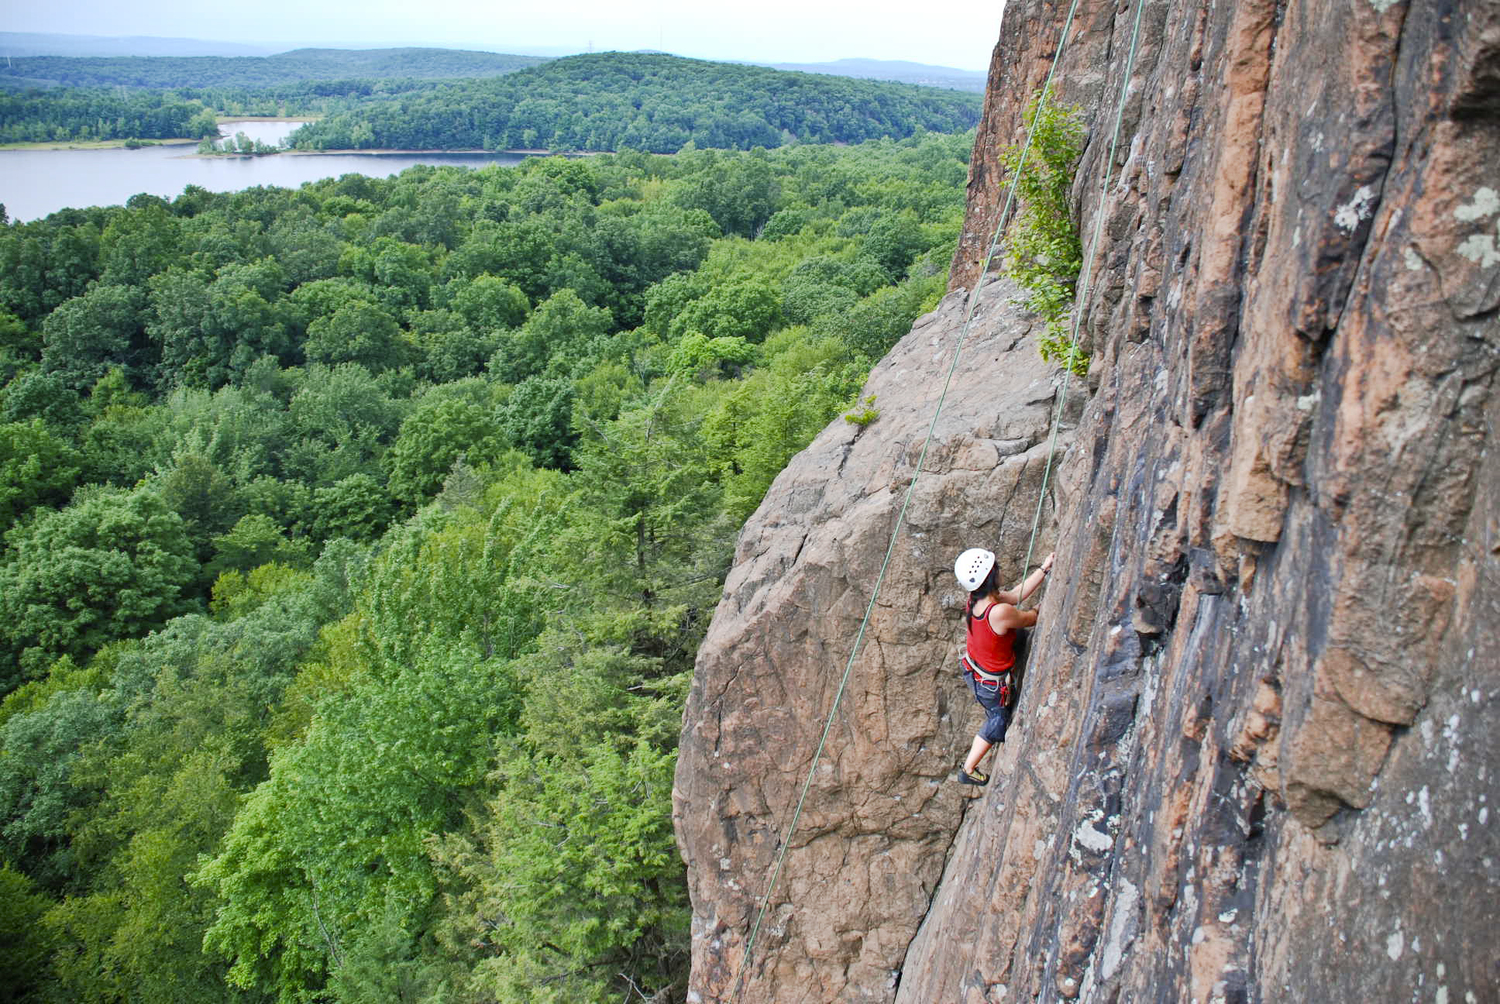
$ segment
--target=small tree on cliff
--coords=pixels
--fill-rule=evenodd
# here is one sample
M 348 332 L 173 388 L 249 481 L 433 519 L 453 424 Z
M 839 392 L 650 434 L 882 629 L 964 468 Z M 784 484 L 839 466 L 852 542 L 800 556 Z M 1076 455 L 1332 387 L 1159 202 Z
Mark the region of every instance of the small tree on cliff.
M 1086 131 L 1078 116 L 1078 107 L 1063 108 L 1052 103 L 1050 88 L 1045 88 L 1029 103 L 1025 121 L 1033 123 L 1031 145 L 1022 164 L 1023 146 L 1011 147 L 1001 154 L 1001 163 L 1009 173 L 1020 171 L 1016 186 L 1021 208 L 1009 235 L 1008 273 L 1027 290 L 1026 307 L 1044 317 L 1048 326 L 1038 345 L 1043 359 L 1059 363 L 1080 376 L 1087 373 L 1088 356 L 1072 345 L 1066 319 L 1074 299 L 1075 287 L 1082 263 L 1081 242 L 1068 201 L 1076 161 L 1081 154 Z

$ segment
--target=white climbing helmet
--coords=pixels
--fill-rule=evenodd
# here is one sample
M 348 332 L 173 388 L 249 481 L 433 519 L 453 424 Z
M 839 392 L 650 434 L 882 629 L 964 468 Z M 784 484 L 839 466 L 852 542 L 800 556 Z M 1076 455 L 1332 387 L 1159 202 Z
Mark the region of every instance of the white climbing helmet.
M 982 584 L 995 564 L 996 559 L 994 553 L 982 548 L 970 548 L 957 557 L 954 567 L 954 574 L 966 591 L 972 592 Z

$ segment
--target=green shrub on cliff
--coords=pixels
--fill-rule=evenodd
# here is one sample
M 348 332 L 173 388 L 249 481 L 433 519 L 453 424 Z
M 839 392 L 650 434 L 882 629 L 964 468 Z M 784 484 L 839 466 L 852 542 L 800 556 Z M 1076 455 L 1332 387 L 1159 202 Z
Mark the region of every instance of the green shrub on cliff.
M 1088 356 L 1071 343 L 1067 317 L 1074 301 L 1075 287 L 1082 263 L 1081 241 L 1067 201 L 1086 132 L 1075 107 L 1064 108 L 1052 103 L 1050 89 L 1045 89 L 1029 103 L 1025 121 L 1034 123 L 1031 146 L 1022 164 L 1023 147 L 1011 147 L 1000 158 L 1007 172 L 1020 172 L 1016 185 L 1021 207 L 1010 234 L 1007 267 L 1010 275 L 1027 291 L 1025 306 L 1045 318 L 1046 330 L 1039 342 L 1041 356 L 1081 376 L 1087 373 Z

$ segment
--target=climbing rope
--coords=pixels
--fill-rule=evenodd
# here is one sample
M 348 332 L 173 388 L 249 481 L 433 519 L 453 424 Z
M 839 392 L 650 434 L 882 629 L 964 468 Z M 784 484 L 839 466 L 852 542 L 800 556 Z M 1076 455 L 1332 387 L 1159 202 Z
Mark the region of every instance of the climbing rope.
M 1129 87 L 1138 48 L 1139 32 L 1145 0 L 1137 0 L 1135 17 L 1116 116 L 1102 183 L 1094 230 L 1083 266 L 1083 272 L 1075 299 L 1068 349 L 1064 357 L 1070 364 L 1074 358 L 1082 319 L 1090 291 L 1093 265 L 1105 217 L 1104 206 L 1110 184 Z M 1060 386 L 1054 416 L 1041 489 L 1023 569 L 1029 568 L 1046 494 L 1069 381 L 1064 379 Z
M 1095 224 L 1076 295 L 1068 349 L 1063 358 L 1071 362 L 1074 358 L 1083 313 L 1088 302 L 1092 279 L 1092 268 L 1102 231 L 1107 196 L 1112 176 L 1124 111 L 1138 47 L 1140 25 L 1145 0 L 1137 0 L 1135 16 L 1108 155 L 1106 160 Z M 1029 567 L 1045 498 L 1069 381 L 1064 379 L 1059 390 L 1037 509 L 1023 570 Z M 973 972 L 979 946 L 976 938 L 964 973 Z
M 953 357 L 910 482 L 903 499 L 882 564 L 794 812 L 783 838 L 771 877 L 757 913 L 742 959 L 731 1001 L 738 1002 L 752 960 L 755 943 L 771 898 L 778 883 L 783 865 L 848 681 L 893 554 L 898 536 L 932 441 L 977 307 L 980 291 L 996 253 L 1006 220 L 1014 203 L 1016 188 L 1032 144 L 1033 136 L 1044 107 L 1044 102 L 1038 101 L 992 237 L 974 289 L 970 296 Z M 1047 94 L 1064 50 L 1079 0 L 1072 0 L 1042 92 Z

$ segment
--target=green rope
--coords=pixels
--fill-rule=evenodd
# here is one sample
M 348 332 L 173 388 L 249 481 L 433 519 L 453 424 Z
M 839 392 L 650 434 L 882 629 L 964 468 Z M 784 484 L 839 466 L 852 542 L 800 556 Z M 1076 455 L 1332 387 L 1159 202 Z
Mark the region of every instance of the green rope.
M 1092 279 L 1092 265 L 1101 235 L 1104 216 L 1104 204 L 1112 175 L 1124 110 L 1138 47 L 1139 31 L 1145 0 L 1137 0 L 1136 13 L 1104 176 L 1094 230 L 1075 302 L 1068 352 L 1062 357 L 1070 363 L 1074 356 L 1084 307 L 1087 303 Z M 1022 587 L 1024 585 L 1024 572 L 1029 566 L 1040 523 L 1067 391 L 1067 380 L 1063 379 L 1053 420 L 1042 484 L 1023 571 Z M 966 971 L 973 971 L 979 948 L 976 944 L 970 954 Z
M 731 1000 L 738 1001 L 749 969 L 757 936 L 775 888 L 814 777 L 882 585 L 910 502 L 920 475 L 954 376 L 979 298 L 979 293 L 996 253 L 1005 221 L 1013 205 L 1017 184 L 1031 146 L 1033 135 L 1043 109 L 1042 102 L 1038 102 L 1014 173 L 980 272 L 969 300 L 952 361 L 913 474 L 893 528 L 889 544 L 806 779 L 789 825 L 749 937 Z M 1043 90 L 1047 94 L 1063 52 L 1079 1 L 1072 1 Z
M 1084 260 L 1084 271 L 1075 301 L 1068 351 L 1063 358 L 1071 363 L 1076 349 L 1082 317 L 1087 304 L 1092 278 L 1092 268 L 1103 226 L 1105 203 L 1111 179 L 1130 82 L 1137 53 L 1140 26 L 1145 0 L 1138 0 L 1134 23 L 1108 157 L 1106 162 L 1095 226 L 1088 253 Z M 1068 382 L 1066 377 L 1060 385 L 1039 499 L 1023 570 L 1029 569 L 1047 490 L 1064 406 L 1066 401 Z

